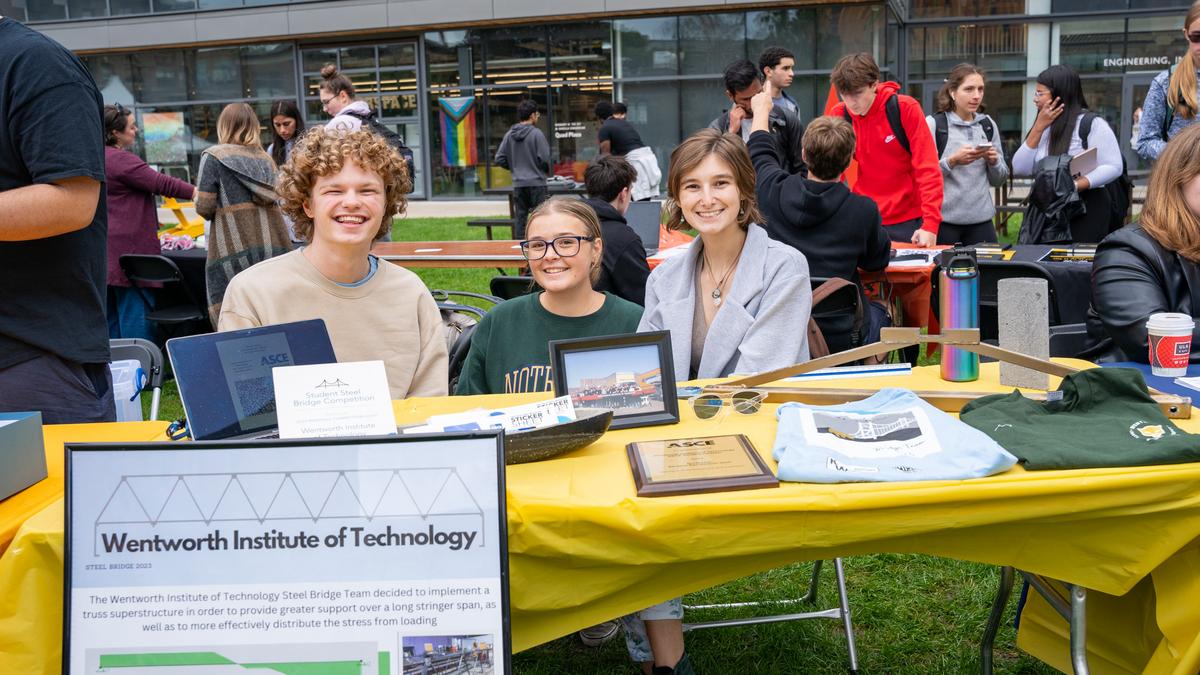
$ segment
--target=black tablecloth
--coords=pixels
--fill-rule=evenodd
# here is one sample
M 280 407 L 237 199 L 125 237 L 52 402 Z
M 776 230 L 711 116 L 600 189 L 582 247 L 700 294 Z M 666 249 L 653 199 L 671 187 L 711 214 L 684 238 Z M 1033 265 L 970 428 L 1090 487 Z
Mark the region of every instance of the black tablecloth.
M 1014 253 L 1012 261 L 1035 263 L 1044 269 L 1053 280 L 1061 324 L 1080 323 L 1085 321 L 1090 299 L 1091 262 L 1045 262 L 1038 260 L 1054 247 L 1047 245 L 1013 245 Z

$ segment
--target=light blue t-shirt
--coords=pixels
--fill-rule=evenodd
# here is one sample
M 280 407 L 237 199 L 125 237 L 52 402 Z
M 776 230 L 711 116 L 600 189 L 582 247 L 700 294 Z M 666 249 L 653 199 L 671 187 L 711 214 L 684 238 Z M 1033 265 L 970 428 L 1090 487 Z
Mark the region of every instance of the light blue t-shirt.
M 352 288 L 361 286 L 368 282 L 375 274 L 378 270 L 379 260 L 375 255 L 369 255 L 369 270 L 365 277 L 355 282 L 348 283 L 334 282 L 343 287 Z
M 818 483 L 952 480 L 981 477 L 1009 470 L 1018 460 L 985 434 L 937 409 L 906 389 L 888 388 L 860 401 L 832 406 L 808 406 L 798 403 L 788 403 L 778 407 L 777 416 L 779 424 L 772 455 L 779 463 L 779 480 Z

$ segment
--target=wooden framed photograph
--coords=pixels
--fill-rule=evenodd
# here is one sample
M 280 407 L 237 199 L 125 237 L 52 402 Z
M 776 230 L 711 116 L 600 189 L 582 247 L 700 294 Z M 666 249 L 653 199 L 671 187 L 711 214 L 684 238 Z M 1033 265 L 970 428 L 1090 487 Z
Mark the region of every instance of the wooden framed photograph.
M 745 435 L 737 435 L 661 440 L 630 443 L 626 447 L 638 496 L 646 497 L 778 487 L 779 481 Z
M 611 429 L 616 429 L 678 423 L 679 415 L 669 331 L 550 341 L 549 346 L 556 395 L 571 395 L 574 407 L 608 409 L 614 413 Z

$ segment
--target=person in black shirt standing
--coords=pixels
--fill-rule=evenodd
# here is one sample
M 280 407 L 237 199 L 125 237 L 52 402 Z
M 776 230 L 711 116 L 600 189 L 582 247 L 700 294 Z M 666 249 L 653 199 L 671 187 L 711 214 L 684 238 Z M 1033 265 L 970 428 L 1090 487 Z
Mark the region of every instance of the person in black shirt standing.
M 606 291 L 639 305 L 644 305 L 646 279 L 650 274 L 646 251 L 640 238 L 627 223 L 624 216 L 632 200 L 631 190 L 636 178 L 636 173 L 632 165 L 623 158 L 611 155 L 596 158 L 585 171 L 585 183 L 589 198 L 585 200 L 597 214 L 602 231 L 604 244 L 601 271 L 593 286 L 594 290 Z
M 599 101 L 595 107 L 595 114 L 602 122 L 598 135 L 600 156 L 610 154 L 625 158 L 636 172 L 636 178 L 631 193 L 634 201 L 643 201 L 658 196 L 660 190 L 661 172 L 657 159 L 653 152 L 642 140 L 635 127 L 625 119 L 626 106 L 622 103 L 615 104 L 608 101 Z M 619 104 L 622 113 L 617 117 L 616 110 Z
M 40 411 L 44 423 L 115 421 L 106 317 L 106 218 L 102 99 L 92 77 L 76 56 L 57 43 L 10 18 L 0 17 L 0 290 L 0 411 Z

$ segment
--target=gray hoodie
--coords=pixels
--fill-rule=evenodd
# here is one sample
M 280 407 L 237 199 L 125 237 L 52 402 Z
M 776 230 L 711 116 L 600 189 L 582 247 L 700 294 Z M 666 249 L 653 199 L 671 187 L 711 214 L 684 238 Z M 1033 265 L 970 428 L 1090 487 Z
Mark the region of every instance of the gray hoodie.
M 994 138 L 987 139 L 980 121 L 987 115 L 977 114 L 971 122 L 964 121 L 953 111 L 947 112 L 948 136 L 945 148 L 939 159 L 944 183 L 944 195 L 942 207 L 942 221 L 961 225 L 974 224 L 990 220 L 995 216 L 995 204 L 991 188 L 1003 184 L 1007 178 L 1009 172 L 1000 139 L 998 125 L 992 120 Z M 999 161 L 993 166 L 982 158 L 969 164 L 950 167 L 945 159 L 953 154 L 964 145 L 974 146 L 989 141 L 999 154 Z M 931 133 L 936 137 L 935 118 L 931 115 L 926 118 Z
M 513 187 L 523 187 L 544 186 L 549 169 L 550 153 L 548 143 L 544 134 L 535 125 L 518 123 L 512 126 L 504 136 L 495 156 L 495 164 L 512 171 Z

